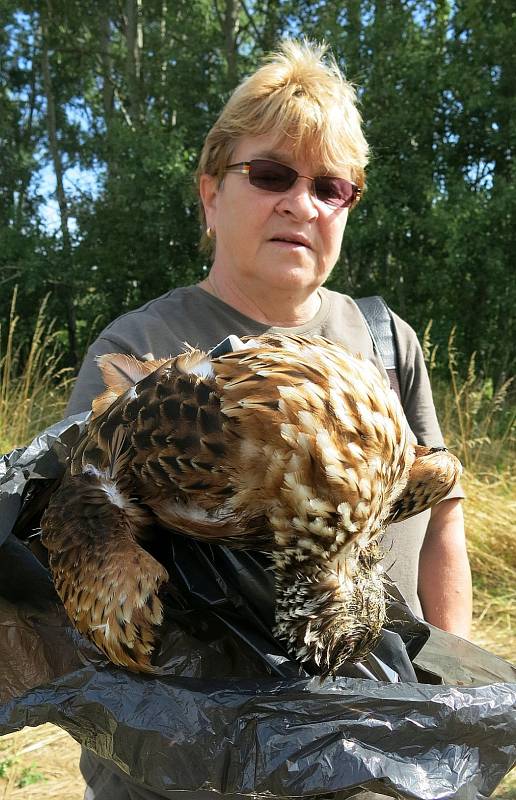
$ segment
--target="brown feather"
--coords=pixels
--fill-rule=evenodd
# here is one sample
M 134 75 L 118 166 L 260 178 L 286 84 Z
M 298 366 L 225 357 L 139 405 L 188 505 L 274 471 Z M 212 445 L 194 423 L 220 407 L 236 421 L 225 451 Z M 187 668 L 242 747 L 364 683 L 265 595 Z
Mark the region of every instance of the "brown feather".
M 106 386 L 106 390 L 92 401 L 93 418 L 99 416 L 122 394 L 170 359 L 165 359 L 141 361 L 132 356 L 123 354 L 109 354 L 100 356 L 96 359 Z
M 387 523 L 402 521 L 411 517 L 435 505 L 451 491 L 462 473 L 462 468 L 459 460 L 444 448 L 430 448 L 415 446 L 416 458 L 410 470 L 407 482 L 402 493 L 393 504 L 387 519 Z
M 51 500 L 42 520 L 43 542 L 49 553 L 49 564 L 57 591 L 61 597 L 68 615 L 79 631 L 89 637 L 113 663 L 135 671 L 153 671 L 150 661 L 157 629 L 162 622 L 162 607 L 158 595 L 159 587 L 169 579 L 166 570 L 136 542 L 135 531 L 149 524 L 151 520 L 135 503 L 123 509 L 106 500 L 106 495 L 96 475 L 66 478 Z M 136 575 L 138 580 L 126 581 L 126 572 Z

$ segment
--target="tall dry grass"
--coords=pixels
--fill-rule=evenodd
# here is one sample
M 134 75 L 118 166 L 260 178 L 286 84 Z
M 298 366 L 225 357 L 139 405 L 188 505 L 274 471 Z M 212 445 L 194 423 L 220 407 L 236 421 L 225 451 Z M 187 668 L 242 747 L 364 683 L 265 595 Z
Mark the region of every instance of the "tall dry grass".
M 72 380 L 71 370 L 61 367 L 61 350 L 59 346 L 59 335 L 52 322 L 46 318 L 46 299 L 40 308 L 30 340 L 25 342 L 18 334 L 19 318 L 16 312 L 17 290 L 13 294 L 8 323 L 3 329 L 0 325 L 0 452 L 4 452 L 26 443 L 31 437 L 62 416 L 67 400 L 68 389 Z
M 431 342 L 431 321 L 425 331 L 422 343 L 425 358 L 432 383 L 439 419 L 448 445 L 461 460 L 467 473 L 488 481 L 497 476 L 508 474 L 512 481 L 515 475 L 516 427 L 516 405 L 514 401 L 514 376 L 503 379 L 496 385 L 491 377 L 483 375 L 477 366 L 476 352 L 472 354 L 464 370 L 459 369 L 460 357 L 455 342 L 456 328 L 452 329 L 448 341 L 447 352 L 441 355 Z M 448 376 L 446 380 L 437 376 L 438 368 L 441 377 L 445 368 Z
M 478 370 L 476 355 L 472 354 L 464 372 L 459 369 L 459 355 L 455 343 L 455 328 L 451 331 L 446 354 L 440 356 L 431 341 L 431 322 L 423 336 L 423 349 L 434 388 L 434 398 L 447 446 L 462 460 L 464 468 L 463 484 L 466 494 L 464 505 L 468 549 L 473 581 L 473 615 L 472 638 L 475 643 L 513 662 L 516 656 L 516 488 L 515 450 L 516 440 L 516 406 L 511 392 L 514 388 L 514 377 L 505 378 L 497 385 Z M 513 770 L 501 783 L 493 795 L 500 800 L 516 800 L 516 776 Z M 448 380 L 436 380 L 437 365 L 447 367 Z
M 30 442 L 32 437 L 63 415 L 72 381 L 71 370 L 62 367 L 58 333 L 46 314 L 46 300 L 42 305 L 29 341 L 24 341 L 19 334 L 19 317 L 16 311 L 17 291 L 13 295 L 8 322 L 0 330 L 0 454 Z M 15 734 L 0 739 L 0 800 L 37 800 L 82 800 L 84 793 L 84 784 L 78 768 L 80 748 L 67 733 L 51 725 L 45 725 L 36 729 L 26 728 Z
M 511 395 L 514 385 L 513 377 L 506 378 L 497 385 L 478 370 L 476 356 L 472 354 L 464 372 L 459 369 L 459 356 L 455 343 L 455 328 L 451 332 L 446 353 L 440 357 L 431 340 L 431 323 L 423 336 L 423 349 L 434 387 L 434 397 L 447 445 L 462 461 L 465 470 L 463 482 L 467 497 L 464 504 L 468 548 L 474 584 L 474 612 L 473 635 L 477 643 L 510 660 L 515 658 L 516 608 L 516 475 L 515 465 L 516 443 L 516 406 Z M 448 380 L 436 379 L 437 364 L 447 367 Z
M 511 381 L 507 380 L 497 387 L 477 371 L 475 356 L 471 359 L 465 372 L 460 371 L 453 332 L 446 357 L 449 373 L 448 381 L 435 381 L 436 404 L 448 446 L 460 457 L 465 467 L 464 485 L 467 493 L 465 508 L 469 551 L 474 583 L 474 641 L 507 659 L 514 656 L 514 633 L 516 626 L 516 550 L 515 546 L 516 482 L 514 466 L 515 410 L 510 398 Z M 0 450 L 5 451 L 25 442 L 44 427 L 62 416 L 70 386 L 70 374 L 60 366 L 58 336 L 42 308 L 29 346 L 17 341 L 16 300 L 14 296 L 9 325 L 0 340 Z M 80 800 L 85 790 L 78 769 L 79 747 L 68 735 L 49 724 L 34 730 L 28 728 L 0 740 L 0 800 L 32 799 Z M 507 776 L 493 796 L 502 800 L 516 800 L 516 777 Z M 423 342 L 430 372 L 435 376 L 439 352 L 432 346 L 429 325 Z
M 466 493 L 465 514 L 468 550 L 473 579 L 473 638 L 476 643 L 514 663 L 516 653 L 516 489 L 514 480 L 506 476 L 488 482 L 466 474 L 464 484 Z

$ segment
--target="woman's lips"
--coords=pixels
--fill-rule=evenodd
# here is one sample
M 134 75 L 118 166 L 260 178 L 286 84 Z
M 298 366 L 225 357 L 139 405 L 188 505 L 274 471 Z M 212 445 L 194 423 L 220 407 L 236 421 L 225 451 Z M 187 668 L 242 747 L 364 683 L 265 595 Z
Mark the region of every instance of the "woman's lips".
M 303 248 L 312 249 L 310 244 L 308 241 L 301 239 L 290 239 L 278 237 L 273 237 L 270 241 L 274 244 L 283 248 L 292 249 Z

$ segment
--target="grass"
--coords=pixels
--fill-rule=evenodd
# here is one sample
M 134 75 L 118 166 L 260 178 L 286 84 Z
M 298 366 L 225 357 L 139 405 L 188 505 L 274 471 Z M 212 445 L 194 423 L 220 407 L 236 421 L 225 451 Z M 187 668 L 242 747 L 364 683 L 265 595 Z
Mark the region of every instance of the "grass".
M 430 372 L 434 374 L 436 403 L 447 443 L 465 465 L 464 485 L 466 492 L 465 511 L 469 551 L 474 583 L 474 610 L 473 641 L 505 658 L 514 657 L 513 646 L 516 627 L 516 550 L 515 546 L 516 476 L 514 472 L 515 410 L 510 401 L 511 379 L 498 385 L 478 374 L 474 355 L 463 375 L 460 371 L 452 331 L 447 356 L 449 379 L 445 382 L 436 380 L 436 350 L 431 346 L 429 326 L 423 342 Z M 24 348 L 16 344 L 17 321 L 14 296 L 8 330 L 0 334 L 0 451 L 6 451 L 22 443 L 63 414 L 70 383 L 69 373 L 60 367 L 57 335 L 42 309 L 30 343 Z M 49 724 L 35 729 L 28 728 L 0 739 L 0 800 L 51 800 L 82 800 L 84 787 L 78 768 L 79 746 L 63 731 Z M 493 795 L 500 800 L 516 800 L 516 777 L 513 773 L 504 780 Z
M 455 329 L 451 332 L 444 361 L 450 378 L 446 381 L 436 379 L 437 353 L 431 343 L 429 323 L 423 338 L 423 348 L 432 380 L 437 410 L 447 445 L 460 458 L 465 470 L 463 480 L 466 496 L 464 505 L 468 549 L 474 585 L 474 612 L 473 635 L 477 643 L 508 659 L 514 658 L 514 640 L 516 628 L 516 474 L 514 469 L 516 436 L 516 406 L 511 397 L 513 377 L 503 380 L 497 385 L 477 371 L 475 353 L 471 357 L 463 373 L 458 369 L 459 357 L 455 345 Z
M 449 381 L 435 380 L 438 353 L 431 343 L 429 323 L 423 339 L 423 347 L 432 381 L 438 414 L 447 444 L 461 460 L 465 468 L 463 483 L 466 493 L 464 505 L 468 549 L 473 581 L 473 616 L 472 639 L 475 643 L 508 660 L 514 660 L 516 631 L 516 475 L 514 470 L 516 434 L 516 407 L 510 393 L 515 388 L 512 376 L 496 385 L 477 370 L 475 353 L 471 357 L 464 373 L 459 370 L 459 357 L 455 345 L 455 330 L 451 331 L 446 357 Z M 502 800 L 516 800 L 516 773 L 514 769 L 499 785 L 493 796 Z
M 29 342 L 20 341 L 17 335 L 19 319 L 16 313 L 16 290 L 13 295 L 7 331 L 0 328 L 0 454 L 25 443 L 52 422 L 63 416 L 72 377 L 69 370 L 60 366 L 61 355 L 58 338 L 52 322 L 46 319 L 46 300 L 41 306 L 31 338 Z
M 431 323 L 429 323 L 423 337 L 423 350 L 431 379 L 438 416 L 448 446 L 460 459 L 467 473 L 489 481 L 495 476 L 509 473 L 513 478 L 516 449 L 516 405 L 514 401 L 514 376 L 500 380 L 496 385 L 491 377 L 484 376 L 477 368 L 475 352 L 470 358 L 465 370 L 461 372 L 459 368 L 459 356 L 455 344 L 455 329 L 451 330 L 447 351 L 441 360 L 440 366 L 447 368 L 448 376 L 447 381 L 437 375 L 437 349 L 431 343 Z
M 506 476 L 489 483 L 467 475 L 464 482 L 467 496 L 465 503 L 465 514 L 468 537 L 468 549 L 474 584 L 474 633 L 476 642 L 509 660 L 515 656 L 514 642 L 516 635 L 516 488 L 514 480 Z
M 80 747 L 66 732 L 50 724 L 46 724 L 35 729 L 25 728 L 20 732 L 0 738 L 0 800 L 78 800 L 82 800 L 84 793 L 84 783 L 78 767 Z

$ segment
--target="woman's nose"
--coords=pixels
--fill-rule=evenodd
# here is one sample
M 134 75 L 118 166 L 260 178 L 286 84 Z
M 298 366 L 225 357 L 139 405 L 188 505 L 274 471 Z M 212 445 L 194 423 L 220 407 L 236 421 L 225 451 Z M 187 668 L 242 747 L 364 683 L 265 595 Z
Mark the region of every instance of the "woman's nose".
M 305 221 L 312 220 L 318 216 L 319 212 L 314 191 L 314 183 L 312 178 L 299 175 L 292 187 L 283 194 L 276 207 L 280 213 L 285 213 L 294 215 L 297 219 Z

